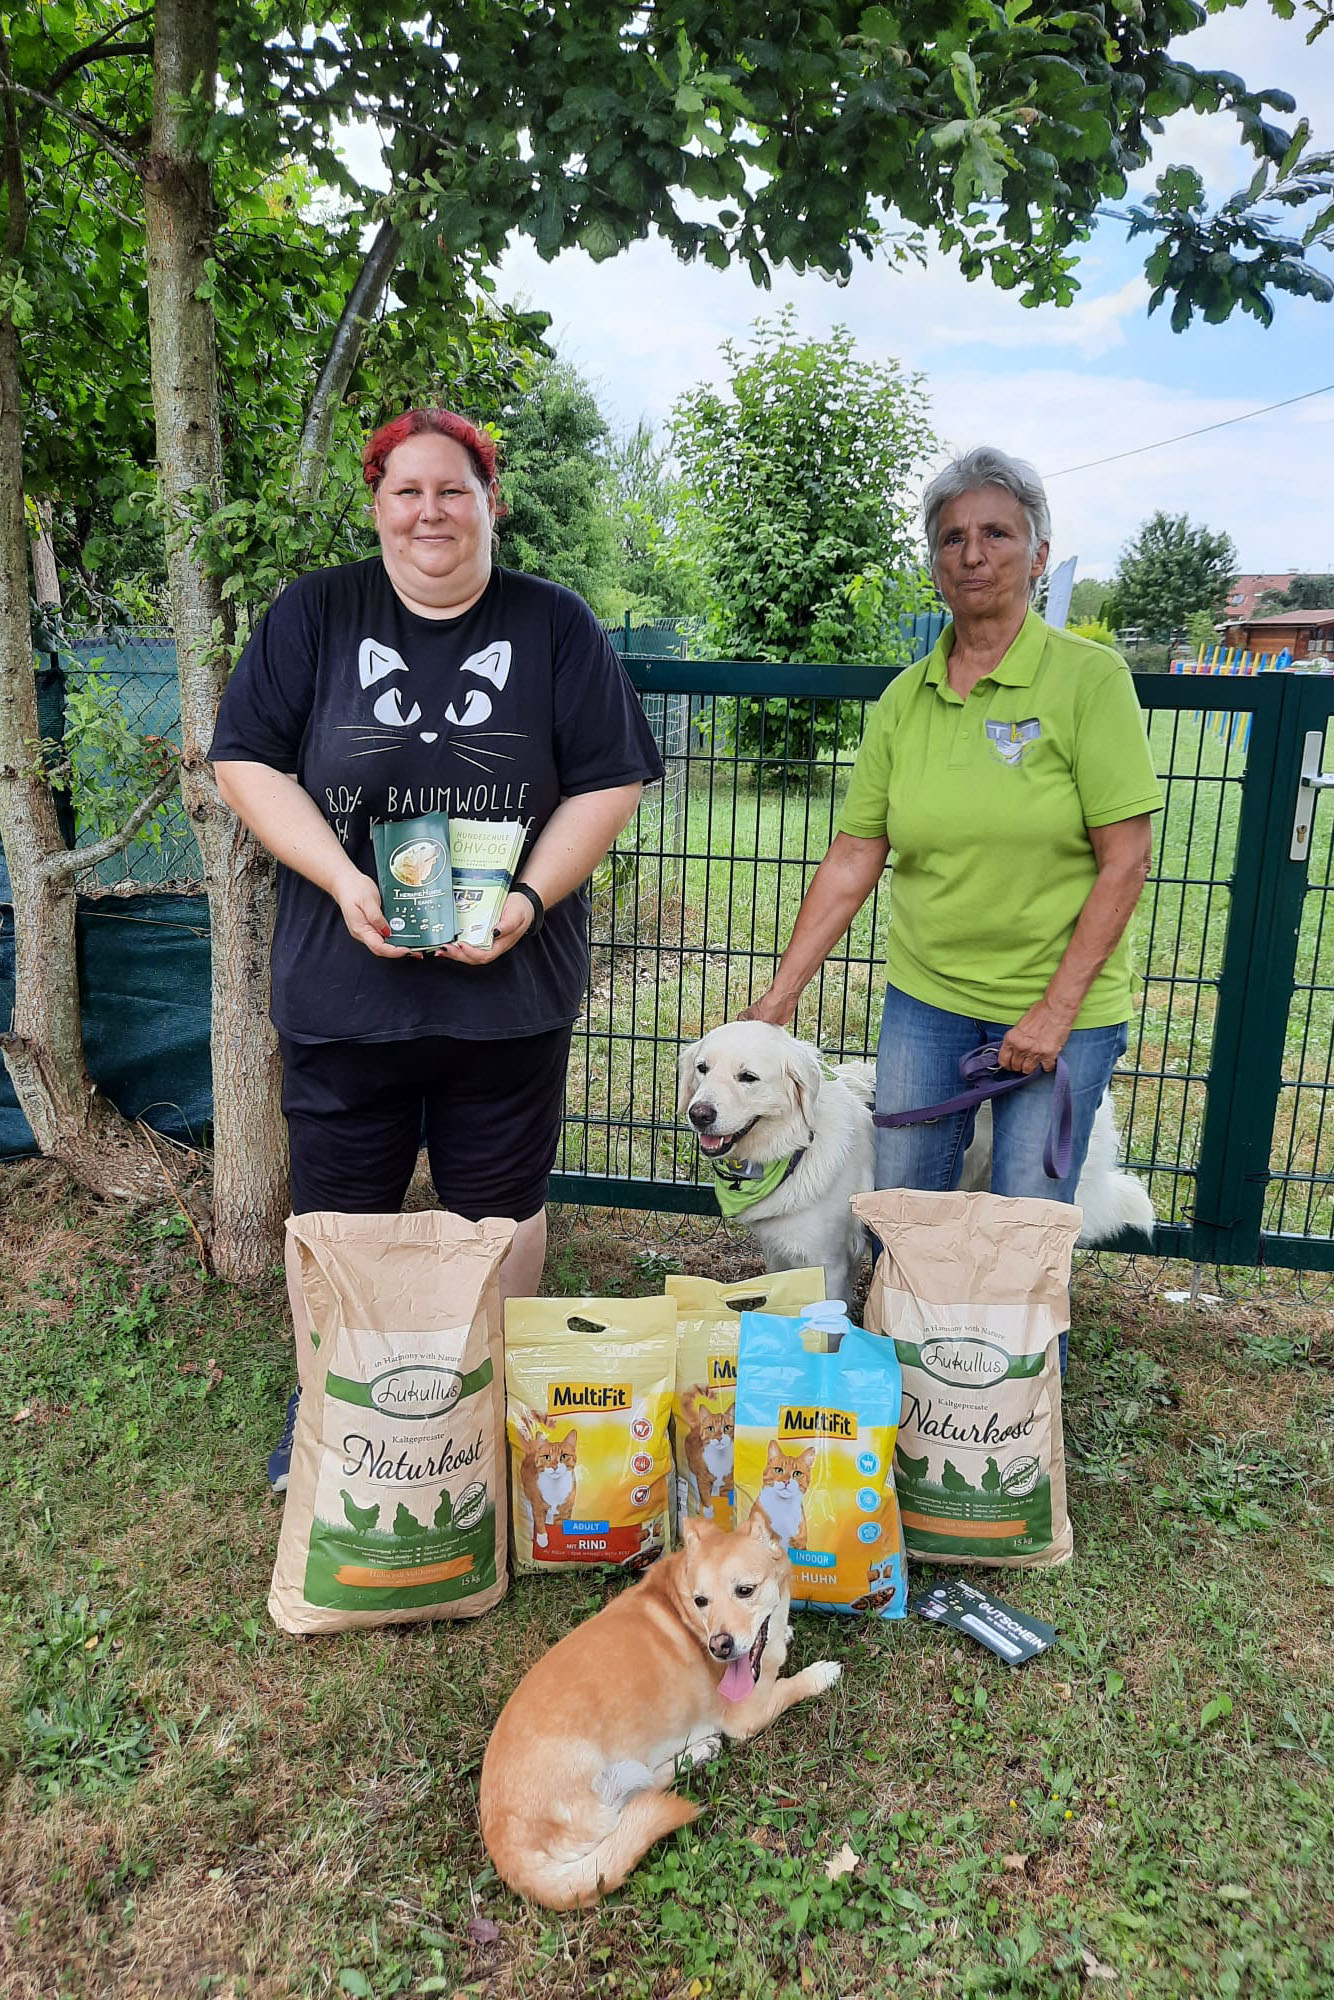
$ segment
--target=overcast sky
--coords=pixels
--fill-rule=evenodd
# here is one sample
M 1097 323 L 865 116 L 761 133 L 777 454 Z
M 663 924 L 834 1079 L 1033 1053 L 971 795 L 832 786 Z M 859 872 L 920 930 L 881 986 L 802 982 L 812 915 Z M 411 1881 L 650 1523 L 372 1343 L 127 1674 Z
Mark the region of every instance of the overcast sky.
M 575 251 L 544 265 L 526 240 L 510 251 L 501 270 L 501 291 L 551 313 L 556 348 L 589 378 L 612 425 L 629 430 L 642 416 L 662 428 L 676 396 L 701 380 L 724 381 L 720 342 L 744 339 L 755 317 L 790 301 L 801 332 L 818 338 L 844 323 L 867 358 L 894 356 L 926 377 L 937 434 L 952 449 L 989 441 L 1027 458 L 1050 480 L 1055 560 L 1076 553 L 1081 575 L 1109 575 L 1122 545 L 1153 508 L 1181 511 L 1234 538 L 1243 570 L 1334 569 L 1334 392 L 1204 437 L 1086 471 L 1067 470 L 1334 382 L 1334 306 L 1280 298 L 1270 331 L 1237 313 L 1227 325 L 1172 334 L 1166 308 L 1149 320 L 1141 245 L 1127 245 L 1124 224 L 1101 224 L 1078 270 L 1082 289 L 1074 307 L 1028 310 L 982 281 L 969 285 L 946 259 L 932 255 L 925 270 L 862 264 L 847 287 L 780 271 L 771 294 L 758 292 L 744 271 L 681 265 L 661 241 L 650 240 L 599 266 Z M 1334 146 L 1334 30 L 1306 49 L 1303 20 L 1276 22 L 1263 0 L 1249 0 L 1173 46 L 1194 64 L 1235 69 L 1251 84 L 1290 89 L 1323 145 Z M 1255 163 L 1232 143 L 1233 120 L 1184 114 L 1170 123 L 1142 189 L 1172 160 L 1196 165 L 1215 197 L 1247 182 Z

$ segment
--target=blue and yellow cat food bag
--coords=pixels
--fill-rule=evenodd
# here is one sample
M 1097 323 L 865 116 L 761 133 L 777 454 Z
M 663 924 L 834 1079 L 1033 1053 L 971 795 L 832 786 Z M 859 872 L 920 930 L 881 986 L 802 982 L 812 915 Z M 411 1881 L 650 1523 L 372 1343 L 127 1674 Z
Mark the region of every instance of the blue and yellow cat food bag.
M 515 1573 L 540 1574 L 558 1566 L 645 1565 L 670 1547 L 670 1418 L 675 1377 L 676 1305 L 666 1297 L 638 1299 L 510 1299 L 505 1307 L 505 1348 Z
M 736 1404 L 735 1475 L 737 1525 L 744 1526 L 759 1508 L 787 1548 L 794 1570 L 793 1607 L 902 1618 L 907 1606 L 906 1561 L 892 1466 L 901 1405 L 902 1377 L 892 1342 L 854 1328 L 824 1338 L 797 1319 L 747 1312 L 741 1320 Z
M 735 1526 L 734 1488 L 734 1411 L 741 1316 L 748 1310 L 791 1315 L 825 1297 L 825 1274 L 819 1267 L 771 1273 L 732 1284 L 683 1274 L 666 1277 L 664 1291 L 676 1302 L 678 1317 L 676 1386 L 672 1426 L 676 1481 L 676 1519 L 696 1514 L 729 1531 Z

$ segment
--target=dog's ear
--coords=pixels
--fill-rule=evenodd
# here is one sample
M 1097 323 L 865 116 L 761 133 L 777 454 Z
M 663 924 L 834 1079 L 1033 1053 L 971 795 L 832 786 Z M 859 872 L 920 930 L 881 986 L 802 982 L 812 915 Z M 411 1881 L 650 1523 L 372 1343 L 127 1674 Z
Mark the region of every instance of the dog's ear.
M 704 1525 L 698 1516 L 686 1514 L 680 1520 L 680 1533 L 683 1546 L 687 1550 L 693 1550 L 701 1538 Z
M 819 1052 L 808 1043 L 794 1042 L 784 1055 L 784 1072 L 789 1080 L 798 1113 L 809 1129 L 814 1130 L 813 1110 L 820 1090 L 823 1074 Z
M 678 1058 L 678 1083 L 677 1114 L 679 1118 L 686 1118 L 694 1091 L 693 1071 L 696 1057 L 702 1041 L 696 1041 L 682 1049 Z

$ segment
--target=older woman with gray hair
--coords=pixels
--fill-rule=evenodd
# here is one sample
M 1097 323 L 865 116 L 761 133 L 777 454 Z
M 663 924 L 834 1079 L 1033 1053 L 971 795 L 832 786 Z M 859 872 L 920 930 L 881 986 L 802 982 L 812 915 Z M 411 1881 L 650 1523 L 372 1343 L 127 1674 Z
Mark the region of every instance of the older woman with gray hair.
M 1127 1041 L 1132 986 L 1126 930 L 1151 864 L 1151 816 L 1163 806 L 1130 673 L 1116 652 L 1043 623 L 1030 601 L 1049 557 L 1050 519 L 1045 493 L 1032 467 L 985 446 L 953 460 L 924 494 L 925 527 L 932 574 L 952 617 L 932 653 L 893 680 L 870 717 L 831 846 L 813 879 L 771 986 L 748 1013 L 781 1026 L 791 1021 L 803 990 L 877 884 L 893 850 L 886 994 L 877 1060 L 877 1105 L 885 1115 L 936 1105 L 960 1094 L 960 1061 L 982 1043 L 999 1045 L 998 1068 L 1035 1076 L 1031 1084 L 994 1099 L 992 1190 L 1000 1194 L 1073 1201 L 1098 1104 Z M 946 1190 L 957 1187 L 975 1114 L 968 1107 L 934 1120 L 878 1131 L 877 1185 Z M 1073 1096 L 1071 1144 L 1056 1176 L 1043 1163 L 1059 1056 Z

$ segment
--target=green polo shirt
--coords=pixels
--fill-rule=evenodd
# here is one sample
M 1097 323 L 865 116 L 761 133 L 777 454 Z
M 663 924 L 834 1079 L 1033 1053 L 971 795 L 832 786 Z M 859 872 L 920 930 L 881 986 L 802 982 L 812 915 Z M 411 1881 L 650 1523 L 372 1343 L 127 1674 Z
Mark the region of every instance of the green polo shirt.
M 1032 610 L 1000 663 L 962 700 L 947 682 L 953 627 L 947 626 L 933 652 L 894 680 L 872 712 L 838 821 L 839 830 L 863 838 L 889 837 L 893 849 L 887 970 L 890 982 L 916 999 L 953 1012 L 1011 1024 L 1042 996 L 1058 966 L 1098 871 L 1086 829 L 1161 810 L 1163 802 L 1130 672 L 1117 654 L 1091 641 L 1048 627 Z M 1129 935 L 1125 935 L 1090 988 L 1075 1024 L 1082 1028 L 1117 1024 L 1131 1013 Z

